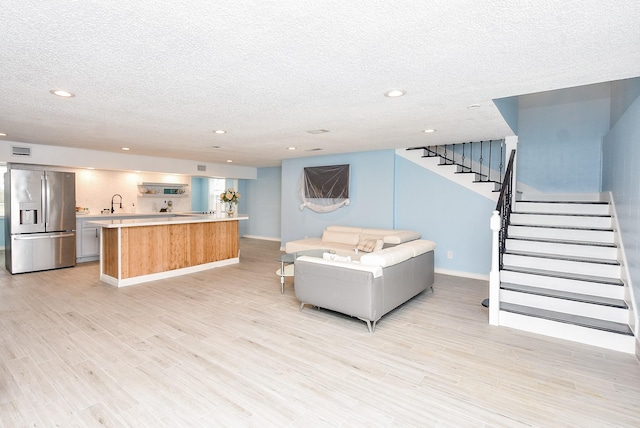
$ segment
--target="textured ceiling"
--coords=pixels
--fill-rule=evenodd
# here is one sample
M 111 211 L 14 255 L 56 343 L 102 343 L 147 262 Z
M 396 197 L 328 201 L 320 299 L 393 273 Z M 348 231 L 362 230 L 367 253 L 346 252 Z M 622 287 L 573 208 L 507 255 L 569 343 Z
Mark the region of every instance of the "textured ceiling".
M 491 100 L 506 97 L 640 76 L 640 3 L 636 0 L 492 1 L 428 0 L 393 2 L 386 0 L 350 1 L 324 1 L 292 0 L 223 2 L 175 0 L 111 0 L 107 1 L 31 0 L 4 0 L 0 9 L 0 129 L 10 141 L 117 151 L 126 146 L 135 154 L 218 162 L 230 159 L 240 166 L 275 166 L 287 158 L 497 138 L 512 134 Z M 75 92 L 75 98 L 61 99 L 48 93 L 56 87 Z M 386 98 L 382 93 L 395 87 L 408 91 L 402 98 Z M 331 132 L 316 135 L 306 132 L 323 128 Z M 438 129 L 433 135 L 420 132 L 426 128 Z M 226 135 L 213 134 L 214 129 L 228 130 Z

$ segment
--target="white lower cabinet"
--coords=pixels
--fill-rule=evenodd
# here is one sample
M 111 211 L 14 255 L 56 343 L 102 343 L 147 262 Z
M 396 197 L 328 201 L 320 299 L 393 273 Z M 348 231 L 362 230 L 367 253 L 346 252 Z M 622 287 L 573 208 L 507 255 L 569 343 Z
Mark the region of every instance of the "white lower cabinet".
M 83 262 L 99 260 L 100 250 L 100 229 L 94 226 L 86 225 L 89 220 L 77 220 L 76 227 L 76 262 Z

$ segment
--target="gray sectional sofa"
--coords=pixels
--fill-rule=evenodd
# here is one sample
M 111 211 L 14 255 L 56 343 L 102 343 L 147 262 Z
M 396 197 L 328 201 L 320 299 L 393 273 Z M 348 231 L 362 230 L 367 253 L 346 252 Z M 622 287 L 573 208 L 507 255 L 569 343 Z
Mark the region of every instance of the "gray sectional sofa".
M 300 311 L 307 304 L 339 312 L 365 321 L 370 332 L 374 332 L 377 323 L 382 316 L 427 289 L 433 290 L 434 276 L 434 255 L 435 243 L 427 240 L 415 239 L 399 243 L 397 238 L 391 246 L 375 251 L 355 254 L 354 248 L 342 248 L 341 252 L 359 256 L 359 260 L 351 260 L 329 254 L 324 258 L 301 256 L 295 260 L 294 286 L 297 299 L 301 302 Z M 328 246 L 324 245 L 314 248 L 324 248 Z

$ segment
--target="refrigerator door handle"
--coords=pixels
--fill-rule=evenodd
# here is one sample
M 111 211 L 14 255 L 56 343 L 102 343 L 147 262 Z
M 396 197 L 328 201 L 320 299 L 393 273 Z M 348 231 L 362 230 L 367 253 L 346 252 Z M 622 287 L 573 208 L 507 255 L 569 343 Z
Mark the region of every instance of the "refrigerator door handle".
M 19 236 L 13 236 L 14 241 L 15 240 L 37 240 L 49 238 L 50 239 L 55 239 L 74 236 L 74 233 L 63 233 L 65 234 L 47 235 L 41 235 L 35 236 L 37 235 Z
M 71 237 L 75 236 L 75 233 L 65 233 L 63 234 L 51 235 L 50 238 L 53 239 L 63 238 L 67 237 Z
M 45 226 L 45 230 L 49 227 L 49 212 L 50 194 L 49 183 L 46 174 L 43 177 L 42 201 L 43 211 L 43 221 Z

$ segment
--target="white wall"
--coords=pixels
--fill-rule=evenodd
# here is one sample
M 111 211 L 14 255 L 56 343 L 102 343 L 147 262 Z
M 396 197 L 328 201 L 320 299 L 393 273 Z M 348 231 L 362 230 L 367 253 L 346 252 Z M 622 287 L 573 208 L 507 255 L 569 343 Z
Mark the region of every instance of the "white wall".
M 135 203 L 135 212 L 140 213 L 158 212 L 162 208 L 166 207 L 166 201 L 172 200 L 173 204 L 173 211 L 191 211 L 191 192 L 190 177 L 182 175 L 122 172 L 100 170 L 72 169 L 76 174 L 76 206 L 89 208 L 91 214 L 99 214 L 102 209 L 111 208 L 111 199 L 114 194 L 121 194 L 124 208 L 119 209 L 119 204 L 115 206 L 116 213 L 133 213 Z M 174 197 L 152 198 L 145 198 L 138 195 L 137 184 L 143 182 L 174 183 L 190 184 L 186 189 L 187 197 L 179 198 Z M 121 199 L 115 198 L 116 202 Z
M 255 179 L 257 175 L 257 168 L 225 164 L 218 164 L 194 161 L 134 155 L 130 153 L 116 153 L 82 149 L 31 144 L 9 141 L 5 141 L 0 147 L 0 162 L 60 166 L 76 168 L 83 168 L 92 167 L 99 170 L 137 171 L 163 173 L 185 174 L 189 175 L 241 179 Z M 31 149 L 31 157 L 12 156 L 12 146 L 26 147 Z M 205 172 L 197 170 L 199 165 L 206 167 Z

